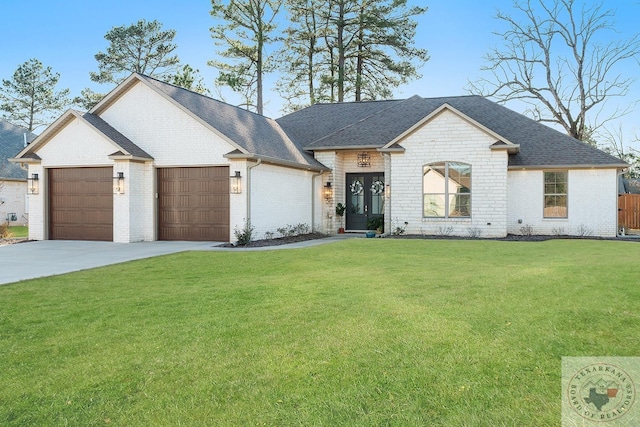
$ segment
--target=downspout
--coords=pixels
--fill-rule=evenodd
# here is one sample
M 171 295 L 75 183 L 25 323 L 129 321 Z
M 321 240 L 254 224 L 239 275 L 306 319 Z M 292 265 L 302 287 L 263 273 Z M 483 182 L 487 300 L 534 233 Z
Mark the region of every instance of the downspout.
M 625 235 L 624 231 L 621 233 L 619 221 L 619 216 L 620 218 L 619 211 L 620 211 L 619 204 L 620 190 L 621 175 L 625 174 L 629 169 L 622 169 L 617 172 L 616 179 L 616 187 L 617 191 L 616 198 L 616 236 L 618 237 L 622 236 L 623 238 Z
M 247 196 L 247 224 L 251 224 L 251 173 L 252 169 L 258 166 L 262 163 L 262 159 L 258 159 L 256 164 L 252 166 L 248 166 L 247 169 L 247 192 L 246 190 Z
M 316 177 L 321 176 L 324 174 L 321 172 L 316 174 L 312 175 L 311 186 L 311 220 L 312 224 L 311 225 L 311 229 L 312 233 L 316 232 L 314 219 L 315 219 L 315 189 L 314 182 Z
M 384 228 L 385 232 L 384 235 L 391 235 L 391 219 L 392 218 L 391 211 L 391 194 L 387 191 L 385 191 L 385 221 Z M 388 160 L 388 166 L 389 176 L 386 176 L 387 165 L 387 161 L 385 161 L 385 190 L 391 189 L 391 184 L 389 181 L 391 177 L 391 153 L 382 153 L 384 160 Z M 389 214 L 387 219 L 386 210 Z

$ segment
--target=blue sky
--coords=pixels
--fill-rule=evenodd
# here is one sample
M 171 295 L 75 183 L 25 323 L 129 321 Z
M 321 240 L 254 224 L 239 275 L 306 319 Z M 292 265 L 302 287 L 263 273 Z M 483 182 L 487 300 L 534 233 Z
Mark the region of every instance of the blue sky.
M 177 53 L 182 63 L 186 63 L 199 70 L 210 89 L 218 72 L 205 64 L 215 56 L 216 48 L 208 30 L 214 22 L 209 14 L 210 0 L 111 0 L 99 3 L 75 0 L 2 0 L 2 22 L 0 26 L 0 79 L 9 79 L 19 65 L 35 57 L 61 75 L 59 88 L 70 88 L 73 96 L 79 95 L 81 89 L 89 87 L 98 92 L 105 92 L 111 88 L 106 85 L 98 85 L 90 81 L 88 72 L 98 70 L 94 54 L 107 48 L 104 34 L 114 26 L 129 25 L 140 19 L 159 20 L 166 29 L 176 29 Z M 484 63 L 483 57 L 491 47 L 499 46 L 501 40 L 491 33 L 501 24 L 494 17 L 497 10 L 510 11 L 512 6 L 512 0 L 437 0 L 421 2 L 414 0 L 415 4 L 426 4 L 430 9 L 419 21 L 416 45 L 428 49 L 431 58 L 421 69 L 422 78 L 396 90 L 394 94 L 397 99 L 417 94 L 425 97 L 467 94 L 464 89 L 468 80 L 476 80 L 480 75 L 480 68 Z M 606 5 L 617 11 L 615 20 L 620 37 L 628 37 L 639 30 L 640 4 L 638 0 L 605 0 Z M 621 120 L 626 135 L 640 134 L 640 105 L 635 112 Z M 265 114 L 271 117 L 280 117 L 281 103 L 275 91 L 266 91 Z M 640 80 L 626 99 L 617 100 L 622 106 L 640 99 Z M 627 74 L 640 75 L 640 64 L 630 62 Z M 226 96 L 228 101 L 233 102 L 233 96 Z M 518 106 L 509 106 L 518 111 Z

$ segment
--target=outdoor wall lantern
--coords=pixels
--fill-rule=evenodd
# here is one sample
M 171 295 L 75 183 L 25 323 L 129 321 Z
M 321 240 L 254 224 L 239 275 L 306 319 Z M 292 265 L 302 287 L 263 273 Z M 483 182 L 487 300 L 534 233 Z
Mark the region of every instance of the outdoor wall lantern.
M 39 176 L 37 173 L 33 173 L 30 178 L 27 179 L 28 183 L 29 183 L 28 188 L 28 194 L 30 194 L 34 195 L 39 193 Z
M 324 187 L 324 196 L 326 203 L 331 203 L 333 197 L 333 193 L 332 186 L 331 182 L 326 182 L 325 186 Z
M 239 171 L 235 171 L 235 174 L 230 177 L 230 193 L 233 194 L 241 194 L 242 192 L 242 187 L 241 172 Z
M 365 152 L 363 152 L 357 154 L 357 166 L 360 167 L 369 167 L 371 166 L 369 153 Z
M 124 194 L 124 172 L 117 172 L 117 176 L 113 177 L 114 183 L 114 193 L 120 194 Z

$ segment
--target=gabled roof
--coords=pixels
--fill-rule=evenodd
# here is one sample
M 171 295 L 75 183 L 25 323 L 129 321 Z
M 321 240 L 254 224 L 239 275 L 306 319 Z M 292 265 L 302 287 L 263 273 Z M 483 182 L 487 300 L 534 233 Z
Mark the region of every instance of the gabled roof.
M 137 82 L 142 82 L 155 91 L 181 108 L 224 139 L 235 148 L 227 157 L 261 159 L 270 162 L 317 170 L 327 169 L 314 158 L 312 154 L 304 151 L 301 144 L 294 143 L 278 124 L 275 120 L 266 117 L 225 103 L 197 93 L 139 74 L 133 74 L 121 85 L 125 90 Z M 90 111 L 98 114 L 109 105 L 109 99 L 105 99 Z M 116 98 L 122 94 L 115 93 L 109 96 Z
M 626 163 L 617 158 L 480 96 L 470 96 L 427 98 L 414 96 L 405 100 L 316 105 L 284 117 L 277 121 L 293 139 L 299 138 L 308 150 L 346 149 L 380 149 L 386 146 L 390 150 L 401 150 L 402 138 L 440 109 L 447 107 L 496 138 L 497 144 L 493 144 L 492 149 L 507 149 L 509 153 L 509 168 L 609 167 L 628 168 Z
M 277 122 L 291 138 L 305 147 L 309 147 L 315 142 L 334 134 L 345 128 L 375 115 L 403 101 L 395 100 L 381 101 L 352 102 L 333 104 L 316 104 L 277 119 Z
M 21 160 L 40 160 L 36 153 L 37 150 L 48 142 L 54 136 L 75 119 L 80 120 L 95 131 L 99 133 L 114 145 L 115 151 L 113 155 L 142 160 L 153 160 L 151 156 L 107 123 L 99 117 L 93 114 L 87 113 L 83 113 L 73 110 L 68 110 L 60 117 L 30 144 L 19 153 L 13 160 L 18 162 Z
M 120 155 L 129 156 L 142 159 L 153 159 L 153 157 L 151 156 L 103 120 L 98 116 L 90 113 L 86 113 L 81 116 L 85 120 L 92 126 L 113 142 L 118 147 L 119 151 L 113 154 Z
M 19 126 L 14 125 L 4 120 L 0 119 L 0 179 L 6 179 L 27 180 L 27 171 L 23 170 L 18 164 L 10 163 L 8 160 L 20 152 L 24 147 L 26 133 L 26 142 L 29 143 L 36 138 L 35 134 Z

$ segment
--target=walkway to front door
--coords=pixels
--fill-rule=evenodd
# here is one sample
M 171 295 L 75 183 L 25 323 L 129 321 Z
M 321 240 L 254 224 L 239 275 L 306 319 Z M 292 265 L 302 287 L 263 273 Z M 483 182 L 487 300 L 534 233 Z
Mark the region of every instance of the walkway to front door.
M 384 213 L 384 192 L 385 188 L 383 172 L 376 172 L 372 173 L 350 173 L 346 174 L 346 228 L 353 231 L 362 230 L 368 230 L 367 222 L 375 218 L 381 218 Z

